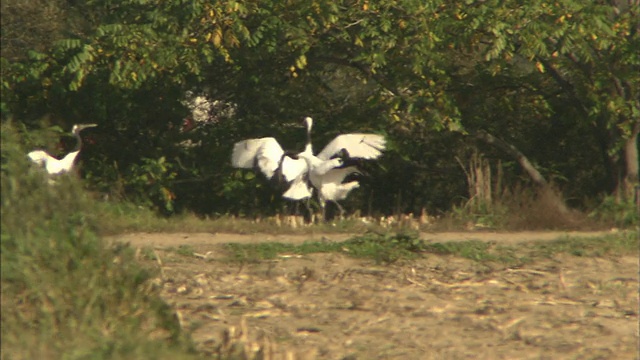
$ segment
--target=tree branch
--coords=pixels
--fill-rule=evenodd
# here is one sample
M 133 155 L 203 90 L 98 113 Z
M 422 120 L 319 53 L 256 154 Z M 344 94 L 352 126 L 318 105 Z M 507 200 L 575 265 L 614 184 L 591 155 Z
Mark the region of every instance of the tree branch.
M 475 133 L 475 137 L 489 144 L 497 147 L 504 151 L 518 161 L 522 167 L 529 175 L 535 183 L 542 187 L 547 187 L 549 184 L 542 174 L 534 167 L 525 155 L 514 146 L 490 134 L 483 130 L 480 130 Z
M 536 184 L 540 186 L 542 195 L 543 194 L 550 200 L 560 213 L 564 214 L 568 214 L 569 210 L 566 205 L 560 194 L 553 190 L 546 179 L 544 177 L 527 158 L 527 157 L 514 146 L 490 134 L 483 130 L 480 130 L 475 133 L 475 137 L 489 144 L 497 147 L 504 151 L 511 156 L 515 158 Z

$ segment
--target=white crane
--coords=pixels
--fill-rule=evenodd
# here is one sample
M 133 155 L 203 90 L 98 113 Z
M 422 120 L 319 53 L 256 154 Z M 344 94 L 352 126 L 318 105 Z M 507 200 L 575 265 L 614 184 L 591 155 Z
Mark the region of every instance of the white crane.
M 28 157 L 35 163 L 45 168 L 48 174 L 52 175 L 56 175 L 69 172 L 73 167 L 75 161 L 82 147 L 82 140 L 79 134 L 81 130 L 97 126 L 97 124 L 77 124 L 72 127 L 71 133 L 76 137 L 77 141 L 75 149 L 61 159 L 58 159 L 50 155 L 46 152 L 42 150 L 35 150 L 28 153 Z
M 346 198 L 350 191 L 359 187 L 359 181 L 354 181 L 344 182 L 348 175 L 359 173 L 357 167 L 353 166 L 343 167 L 343 159 L 339 157 L 327 160 L 323 160 L 312 154 L 303 152 L 296 156 L 302 158 L 307 164 L 307 172 L 300 177 L 311 184 L 317 191 L 319 201 L 322 213 L 322 218 L 326 220 L 326 201 L 333 201 L 339 209 L 341 217 L 344 213 L 344 208 L 337 202 Z M 297 178 L 292 187 L 297 184 Z
M 326 201 L 333 201 L 343 214 L 344 210 L 337 201 L 344 199 L 350 191 L 360 186 L 357 181 L 343 182 L 348 175 L 359 172 L 355 166 L 344 167 L 344 161 L 348 159 L 377 159 L 381 154 L 385 147 L 386 142 L 383 136 L 378 134 L 365 134 L 359 133 L 338 135 L 316 156 L 314 154 L 311 140 L 312 118 L 306 116 L 307 143 L 303 152 L 297 154 L 284 151 L 273 137 L 245 140 L 235 144 L 232 156 L 232 165 L 241 168 L 258 168 L 269 180 L 276 176 L 278 181 L 283 181 L 291 186 L 282 196 L 291 200 L 300 200 L 312 197 L 311 184 L 317 191 L 324 219 Z
M 313 121 L 308 116 L 305 120 L 307 126 L 308 142 L 305 150 L 296 157 L 304 159 L 307 165 L 306 176 L 313 187 L 317 190 L 323 218 L 326 219 L 326 202 L 331 201 L 336 204 L 342 217 L 344 210 L 338 201 L 346 198 L 349 192 L 359 187 L 359 181 L 344 182 L 346 177 L 352 174 L 359 174 L 357 166 L 344 166 L 344 162 L 350 159 L 360 159 L 373 160 L 381 156 L 386 144 L 384 136 L 377 134 L 356 133 L 339 135 L 329 142 L 317 156 L 313 154 L 310 136 Z
M 312 195 L 312 189 L 306 180 L 304 174 L 307 168 L 306 163 L 304 159 L 294 159 L 295 153 L 291 151 L 284 151 L 276 139 L 272 137 L 266 137 L 264 138 L 250 139 L 237 142 L 234 146 L 232 154 L 232 165 L 237 168 L 256 169 L 263 173 L 266 178 L 280 185 L 288 186 L 288 189 L 284 192 L 283 197 L 289 200 L 301 200 L 310 198 Z M 310 134 L 308 129 L 307 134 L 308 143 L 304 151 L 311 151 L 309 139 Z M 305 203 L 310 215 L 312 213 L 308 203 Z

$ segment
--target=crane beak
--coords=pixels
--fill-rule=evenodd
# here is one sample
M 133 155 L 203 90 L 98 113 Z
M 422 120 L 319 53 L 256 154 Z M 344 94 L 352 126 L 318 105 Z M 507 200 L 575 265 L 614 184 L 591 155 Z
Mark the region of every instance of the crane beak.
M 79 131 L 88 128 L 96 127 L 99 125 L 95 124 L 78 124 L 77 127 L 77 131 Z

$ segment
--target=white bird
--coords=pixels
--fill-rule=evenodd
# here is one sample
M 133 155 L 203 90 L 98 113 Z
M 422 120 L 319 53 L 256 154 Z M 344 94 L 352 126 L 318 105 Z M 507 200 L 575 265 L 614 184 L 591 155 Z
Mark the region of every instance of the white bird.
M 326 219 L 326 201 L 332 201 L 339 208 L 341 216 L 345 213 L 338 201 L 345 199 L 349 192 L 359 187 L 359 181 L 344 182 L 346 177 L 353 174 L 359 174 L 358 168 L 354 166 L 345 166 L 344 161 L 351 159 L 360 159 L 373 160 L 381 156 L 386 144 L 384 136 L 377 134 L 356 133 L 339 135 L 326 145 L 318 155 L 314 157 L 310 136 L 313 120 L 309 116 L 305 120 L 307 128 L 308 142 L 305 151 L 296 156 L 305 160 L 307 164 L 307 177 L 312 186 L 317 190 L 323 218 Z
M 44 166 L 48 174 L 52 175 L 56 175 L 69 172 L 73 167 L 75 161 L 82 147 L 82 140 L 79 133 L 84 129 L 97 126 L 97 124 L 77 124 L 72 127 L 71 133 L 76 137 L 77 141 L 75 149 L 61 159 L 58 159 L 50 155 L 46 152 L 42 150 L 35 150 L 28 153 L 28 157 L 35 163 L 41 166 Z
M 272 179 L 276 176 L 281 177 L 284 181 L 288 182 L 292 181 L 305 171 L 306 165 L 303 160 L 295 160 L 290 157 L 292 153 L 284 151 L 275 138 L 271 137 L 264 137 L 266 138 L 250 139 L 235 143 L 232 155 L 232 165 L 237 168 L 245 168 L 249 169 L 254 168 L 259 170 L 264 174 L 267 179 Z
M 296 156 L 303 159 L 307 162 L 307 172 L 300 178 L 305 178 L 317 191 L 319 201 L 322 213 L 322 218 L 326 220 L 326 201 L 333 201 L 339 209 L 341 217 L 344 213 L 344 208 L 337 202 L 346 198 L 350 191 L 359 187 L 359 181 L 343 182 L 348 175 L 360 173 L 355 166 L 342 167 L 344 162 L 341 157 L 323 160 L 318 157 L 308 153 L 304 152 Z M 296 178 L 295 185 L 298 180 Z
M 284 151 L 273 137 L 245 140 L 235 144 L 232 156 L 232 165 L 239 168 L 257 168 L 269 179 L 275 178 L 290 185 L 283 197 L 292 200 L 300 200 L 312 197 L 312 190 L 310 185 L 317 189 L 324 219 L 324 211 L 327 200 L 336 203 L 342 214 L 345 210 L 336 202 L 345 198 L 349 192 L 360 185 L 357 181 L 342 183 L 347 176 L 358 172 L 356 167 L 352 166 L 343 167 L 345 159 L 377 159 L 385 148 L 386 141 L 382 135 L 357 133 L 340 135 L 334 138 L 317 156 L 313 154 L 313 148 L 311 140 L 312 118 L 306 116 L 307 143 L 303 152 L 297 154 Z

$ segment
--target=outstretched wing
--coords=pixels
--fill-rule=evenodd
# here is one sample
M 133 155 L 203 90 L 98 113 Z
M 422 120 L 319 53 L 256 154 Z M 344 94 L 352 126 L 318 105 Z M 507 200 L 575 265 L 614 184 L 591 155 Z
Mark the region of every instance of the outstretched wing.
M 275 138 L 271 137 L 266 138 L 250 139 L 241 141 L 236 143 L 233 150 L 231 162 L 234 167 L 241 168 L 254 168 L 256 165 L 269 180 L 278 168 L 284 152 Z
M 365 134 L 356 133 L 352 134 L 346 134 L 340 135 L 333 139 L 317 156 L 319 158 L 323 160 L 327 160 L 338 153 L 340 150 L 345 149 L 351 158 L 374 159 L 378 158 L 382 153 L 386 145 L 386 141 L 383 135 L 375 134 Z
M 49 160 L 47 163 L 47 171 L 51 174 L 57 174 L 69 172 L 73 168 L 74 162 L 80 151 L 74 151 L 69 153 L 65 157 L 60 160 Z
M 40 150 L 36 150 L 29 153 L 28 152 L 28 156 L 32 161 L 40 166 L 44 166 L 48 174 L 53 175 L 69 172 L 72 168 L 79 151 L 74 151 L 68 154 L 60 160 L 53 157 L 48 154 L 44 151 Z
M 306 174 L 308 167 L 306 162 L 303 158 L 294 159 L 284 154 L 280 168 L 282 174 L 286 182 L 290 182 L 302 177 Z
M 358 173 L 358 168 L 351 166 L 349 167 L 332 169 L 322 176 L 322 185 L 319 190 L 322 196 L 327 200 L 337 201 L 345 199 L 349 193 L 351 191 L 359 187 L 359 182 L 354 180 L 345 183 L 345 179 L 351 174 Z
M 339 167 L 343 164 L 343 160 L 339 158 L 334 158 L 336 159 L 331 159 L 323 161 L 316 166 L 313 170 L 314 174 L 317 176 L 323 176 L 328 172 L 335 168 Z
M 283 195 L 284 198 L 291 200 L 300 200 L 308 198 L 312 196 L 312 189 L 309 185 L 306 176 L 300 176 L 294 180 L 289 188 Z
M 334 184 L 339 184 L 343 183 L 346 177 L 354 173 L 359 173 L 359 170 L 354 166 L 350 166 L 343 168 L 335 168 L 328 171 L 322 176 L 322 183 L 325 184 L 333 183 Z
M 49 159 L 55 159 L 44 151 L 40 150 L 36 150 L 28 153 L 28 157 L 35 163 L 41 166 L 44 166 Z

